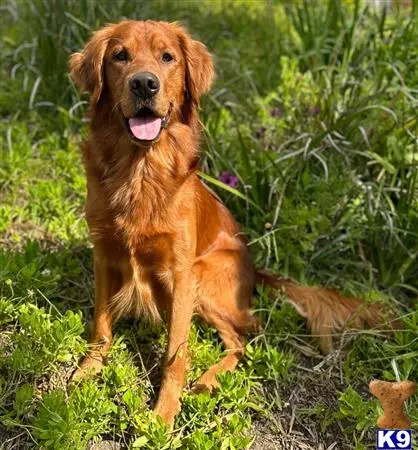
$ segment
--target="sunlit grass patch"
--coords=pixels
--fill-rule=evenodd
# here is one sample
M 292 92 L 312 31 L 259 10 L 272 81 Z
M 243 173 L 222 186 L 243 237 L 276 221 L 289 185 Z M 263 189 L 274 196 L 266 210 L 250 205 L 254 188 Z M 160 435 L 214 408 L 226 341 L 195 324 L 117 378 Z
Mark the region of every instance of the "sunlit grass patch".
M 366 389 L 371 378 L 417 380 L 418 334 L 418 281 L 417 88 L 418 82 L 417 23 L 411 11 L 394 9 L 390 14 L 371 9 L 363 1 L 297 2 L 159 2 L 43 0 L 28 2 L 7 0 L 2 26 L 0 93 L 0 435 L 7 448 L 85 449 L 89 443 L 108 440 L 127 448 L 162 449 L 241 449 L 268 444 L 278 449 L 290 443 L 302 447 L 366 448 L 374 443 L 374 428 L 379 406 Z M 164 326 L 140 321 L 122 321 L 115 326 L 115 342 L 102 375 L 71 386 L 67 382 L 87 346 L 93 302 L 92 257 L 84 215 L 86 185 L 78 146 L 87 129 L 85 121 L 86 101 L 74 89 L 67 77 L 67 54 L 81 48 L 89 33 L 103 23 L 124 17 L 181 20 L 215 55 L 218 77 L 212 93 L 203 102 L 201 113 L 204 128 L 202 172 L 245 229 L 256 265 L 290 275 L 302 282 L 328 284 L 348 294 L 391 305 L 404 320 L 404 329 L 393 334 L 374 330 L 343 330 L 336 340 L 336 351 L 324 359 L 318 352 L 317 337 L 309 335 L 305 322 L 280 296 L 259 288 L 253 308 L 264 324 L 260 333 L 248 336 L 247 354 L 233 374 L 222 374 L 217 392 L 193 395 L 189 388 L 201 373 L 225 354 L 217 332 L 195 320 L 190 339 L 190 366 L 182 399 L 183 407 L 171 434 L 151 411 L 158 390 L 166 333 Z M 417 401 L 411 400 L 406 407 L 415 428 L 418 423 Z M 235 186 L 223 187 L 225 171 Z

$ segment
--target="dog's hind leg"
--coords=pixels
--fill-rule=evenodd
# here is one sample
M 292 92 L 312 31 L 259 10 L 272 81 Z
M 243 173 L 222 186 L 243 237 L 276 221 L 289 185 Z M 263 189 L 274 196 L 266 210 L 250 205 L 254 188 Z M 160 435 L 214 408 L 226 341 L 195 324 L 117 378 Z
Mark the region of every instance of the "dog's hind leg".
M 239 361 L 244 355 L 244 337 L 237 332 L 233 326 L 220 318 L 214 318 L 212 314 L 211 314 L 210 318 L 202 314 L 203 317 L 207 322 L 216 327 L 225 346 L 226 354 L 220 361 L 212 366 L 205 372 L 201 376 L 194 384 L 192 388 L 194 392 L 200 392 L 204 390 L 211 390 L 219 386 L 216 377 L 219 373 L 230 372 L 235 369 Z
M 198 289 L 197 312 L 208 324 L 215 327 L 218 331 L 226 349 L 226 355 L 216 364 L 211 367 L 194 383 L 193 390 L 197 392 L 206 389 L 210 390 L 218 386 L 217 374 L 228 371 L 233 371 L 244 354 L 245 350 L 245 343 L 244 334 L 256 330 L 259 323 L 257 319 L 252 316 L 250 308 L 253 288 L 253 274 L 251 264 L 248 259 L 247 250 L 243 244 L 234 242 L 235 248 L 228 247 L 213 251 L 199 259 L 194 266 L 194 272 Z

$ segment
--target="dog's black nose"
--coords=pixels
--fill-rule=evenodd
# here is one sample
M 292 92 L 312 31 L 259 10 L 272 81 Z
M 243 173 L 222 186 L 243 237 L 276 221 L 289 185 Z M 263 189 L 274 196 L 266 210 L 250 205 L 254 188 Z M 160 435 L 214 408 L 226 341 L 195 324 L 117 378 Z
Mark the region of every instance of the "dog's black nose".
M 152 97 L 158 93 L 160 88 L 160 84 L 159 80 L 155 75 L 150 72 L 141 72 L 136 74 L 130 79 L 129 84 L 131 91 L 138 97 L 143 99 L 147 99 Z

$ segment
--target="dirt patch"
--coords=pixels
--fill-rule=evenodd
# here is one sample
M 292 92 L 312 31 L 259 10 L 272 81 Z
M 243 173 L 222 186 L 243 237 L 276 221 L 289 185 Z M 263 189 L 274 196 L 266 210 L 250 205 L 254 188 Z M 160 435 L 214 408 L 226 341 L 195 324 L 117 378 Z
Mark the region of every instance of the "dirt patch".
M 28 441 L 28 437 L 26 431 L 11 431 L 7 430 L 0 425 L 0 450 L 24 450 L 28 449 L 33 448 L 33 444 Z
M 289 380 L 285 383 L 277 383 L 271 382 L 263 385 L 263 390 L 265 397 L 271 400 L 271 410 L 264 418 L 256 419 L 253 424 L 252 434 L 255 440 L 251 450 L 268 450 L 272 449 L 293 450 L 315 450 L 352 449 L 352 444 L 347 443 L 347 438 L 342 432 L 337 421 L 333 417 L 334 412 L 338 410 L 338 394 L 346 388 L 341 371 L 341 362 L 335 355 L 327 358 L 309 358 L 302 356 L 298 365 L 291 369 Z
M 115 441 L 109 440 L 103 440 L 89 445 L 86 450 L 121 450 L 122 448 L 121 444 Z

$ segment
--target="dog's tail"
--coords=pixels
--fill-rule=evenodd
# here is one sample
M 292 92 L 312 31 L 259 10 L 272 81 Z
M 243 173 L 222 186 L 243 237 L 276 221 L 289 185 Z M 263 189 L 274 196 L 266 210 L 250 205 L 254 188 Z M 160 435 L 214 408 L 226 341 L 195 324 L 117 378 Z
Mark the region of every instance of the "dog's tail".
M 322 353 L 327 354 L 332 351 L 332 336 L 336 330 L 341 329 L 346 326 L 359 329 L 366 326 L 372 328 L 381 328 L 390 324 L 392 329 L 400 328 L 403 324 L 398 320 L 394 320 L 393 316 L 384 311 L 381 304 L 377 303 L 368 305 L 357 299 L 347 298 L 332 290 L 313 286 L 303 286 L 288 278 L 274 275 L 266 271 L 256 271 L 256 283 L 263 283 L 277 289 L 281 289 L 288 298 L 291 303 L 302 316 L 306 318 L 311 332 L 319 338 L 319 342 Z

